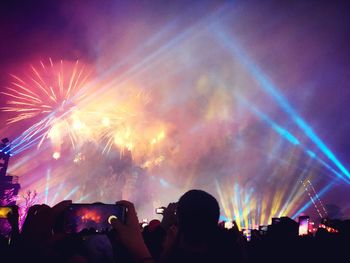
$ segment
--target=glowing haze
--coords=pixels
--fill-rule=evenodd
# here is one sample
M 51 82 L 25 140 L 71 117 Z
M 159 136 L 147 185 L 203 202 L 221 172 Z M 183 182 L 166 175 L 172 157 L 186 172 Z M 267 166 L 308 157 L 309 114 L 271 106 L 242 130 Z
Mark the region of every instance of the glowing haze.
M 322 33 L 320 25 L 325 6 L 315 11 L 316 18 L 304 21 L 297 20 L 313 10 L 312 4 L 279 6 L 273 1 L 267 3 L 265 9 L 257 3 L 230 3 L 212 2 L 159 4 L 122 4 L 111 1 L 104 4 L 63 1 L 51 5 L 40 1 L 42 11 L 52 12 L 55 19 L 44 16 L 42 20 L 47 22 L 46 26 L 32 22 L 27 26 L 33 30 L 18 38 L 28 42 L 27 51 L 17 55 L 3 55 L 6 67 L 1 70 L 1 121 L 8 123 L 1 127 L 1 136 L 11 138 L 14 155 L 8 172 L 19 176 L 23 194 L 28 190 L 37 190 L 39 201 L 52 205 L 63 199 L 71 199 L 76 202 L 90 202 L 99 201 L 110 203 L 123 198 L 133 200 L 143 217 L 155 217 L 154 208 L 177 200 L 184 191 L 193 188 L 201 188 L 215 195 L 220 203 L 222 219 L 235 219 L 241 227 L 250 227 L 270 223 L 271 217 L 284 216 L 296 217 L 302 213 L 310 214 L 315 218 L 326 216 L 326 204 L 337 203 L 345 215 L 349 215 L 349 177 L 346 155 L 349 145 L 337 146 L 335 137 L 350 131 L 348 125 L 339 126 L 331 137 L 327 116 L 337 112 L 341 123 L 348 121 L 335 97 L 328 97 L 328 103 L 320 108 L 316 98 L 323 99 L 328 93 L 315 87 L 327 89 L 321 73 L 315 74 L 312 69 L 321 71 L 321 66 L 313 64 L 316 57 L 324 55 L 324 48 L 335 44 L 330 40 L 322 45 L 319 40 L 331 38 L 335 24 Z M 16 14 L 24 11 L 8 4 L 16 12 L 4 22 L 21 25 L 21 21 L 15 21 Z M 336 75 L 330 65 L 327 73 L 335 79 Z M 334 82 L 343 86 L 342 78 Z M 290 11 L 290 17 L 282 16 Z M 38 38 L 44 41 L 36 45 Z M 335 62 L 329 57 L 329 64 Z M 349 99 L 349 91 L 344 96 Z

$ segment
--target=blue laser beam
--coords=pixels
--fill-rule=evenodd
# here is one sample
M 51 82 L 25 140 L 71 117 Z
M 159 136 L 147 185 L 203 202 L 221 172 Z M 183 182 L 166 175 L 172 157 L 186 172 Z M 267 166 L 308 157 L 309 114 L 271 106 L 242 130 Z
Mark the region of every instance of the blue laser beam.
M 298 146 L 308 155 L 312 158 L 316 160 L 322 165 L 325 167 L 332 173 L 347 183 L 350 184 L 350 180 L 346 177 L 345 177 L 320 158 L 312 151 L 308 149 L 300 143 L 300 141 L 290 132 L 283 127 L 278 124 L 273 120 L 266 114 L 264 113 L 257 107 L 248 102 L 243 96 L 237 93 L 233 94 L 242 102 L 244 106 L 245 106 L 252 112 L 262 120 L 264 121 L 271 126 L 271 128 L 277 132 L 280 136 L 296 146 Z
M 344 166 L 336 157 L 335 155 L 316 134 L 310 126 L 306 122 L 296 111 L 273 83 L 268 78 L 247 56 L 234 40 L 233 38 L 228 36 L 228 34 L 223 31 L 223 27 L 219 27 L 214 25 L 212 32 L 218 37 L 220 43 L 230 52 L 232 56 L 239 59 L 239 60 L 260 85 L 259 85 L 265 93 L 272 97 L 277 103 L 288 115 L 312 142 L 326 155 L 328 159 L 332 161 L 345 176 L 350 180 L 350 173 Z
M 44 201 L 46 205 L 48 203 L 49 187 L 50 180 L 51 174 L 51 170 L 50 167 L 47 171 L 46 176 L 45 194 L 45 201 Z
M 287 130 L 272 120 L 269 116 L 265 114 L 256 107 L 247 101 L 246 99 L 239 95 L 236 95 L 240 100 L 246 106 L 256 115 L 262 120 L 269 124 L 273 130 L 277 132 L 280 136 L 284 138 L 294 145 L 299 145 L 300 141 L 293 135 Z
M 69 200 L 70 197 L 76 193 L 79 188 L 79 186 L 77 186 L 73 188 L 63 199 L 64 200 Z

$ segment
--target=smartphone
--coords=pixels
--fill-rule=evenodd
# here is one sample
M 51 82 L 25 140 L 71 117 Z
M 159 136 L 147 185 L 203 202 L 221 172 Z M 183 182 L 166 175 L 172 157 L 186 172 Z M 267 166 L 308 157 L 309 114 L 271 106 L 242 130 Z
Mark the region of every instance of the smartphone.
M 260 235 L 265 235 L 266 234 L 268 230 L 268 226 L 266 225 L 260 225 L 259 227 L 259 231 Z
M 243 229 L 243 233 L 244 237 L 248 240 L 246 241 L 249 241 L 251 240 L 251 229 Z
M 93 230 L 97 233 L 106 233 L 112 229 L 111 220 L 115 218 L 125 224 L 126 208 L 122 206 L 113 204 L 105 204 L 101 203 L 89 204 L 82 204 L 72 203 L 64 213 L 64 219 L 63 228 L 65 233 L 78 233 L 85 229 Z
M 8 214 L 12 212 L 12 207 L 10 206 L 0 206 L 0 218 L 6 218 L 4 219 L 8 218 Z
M 163 214 L 164 213 L 164 209 L 166 208 L 163 207 L 159 207 L 161 208 L 156 208 L 156 214 Z
M 301 236 L 308 235 L 309 233 L 309 223 L 310 219 L 309 216 L 300 216 L 299 219 L 299 236 Z
M 232 229 L 234 226 L 233 222 L 229 221 L 225 221 L 224 226 L 224 228 L 228 229 Z

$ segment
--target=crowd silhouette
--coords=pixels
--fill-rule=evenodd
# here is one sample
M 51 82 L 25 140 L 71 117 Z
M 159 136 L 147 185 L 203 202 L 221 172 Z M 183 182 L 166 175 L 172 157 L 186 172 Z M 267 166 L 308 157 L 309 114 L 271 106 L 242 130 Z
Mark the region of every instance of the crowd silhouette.
M 166 263 L 185 262 L 322 262 L 350 262 L 346 247 L 350 241 L 350 220 L 338 220 L 330 219 L 325 223 L 328 227 L 320 228 L 313 234 L 300 236 L 298 232 L 299 227 L 297 222 L 287 217 L 282 217 L 276 222 L 268 226 L 266 230 L 252 230 L 249 242 L 241 229 L 234 223 L 231 228 L 226 228 L 223 222 L 219 222 L 220 210 L 217 200 L 207 192 L 200 190 L 190 190 L 182 195 L 179 200 L 169 204 L 164 210 L 161 221 L 155 219 L 146 224 L 140 223 L 133 203 L 123 200 L 115 204 L 126 209 L 125 221 L 115 217 L 110 218 L 111 230 L 99 232 L 92 228 L 83 230 L 77 233 L 66 233 L 64 226 L 65 222 L 64 218 L 65 213 L 72 202 L 68 200 L 63 201 L 52 207 L 43 204 L 30 207 L 20 232 L 18 221 L 18 210 L 16 206 L 12 206 L 12 210 L 5 219 L 11 225 L 11 231 L 6 235 L 1 235 L 0 247 L 1 255 L 1 262 L 121 262 L 162 262 Z M 337 231 L 328 231 L 332 229 Z

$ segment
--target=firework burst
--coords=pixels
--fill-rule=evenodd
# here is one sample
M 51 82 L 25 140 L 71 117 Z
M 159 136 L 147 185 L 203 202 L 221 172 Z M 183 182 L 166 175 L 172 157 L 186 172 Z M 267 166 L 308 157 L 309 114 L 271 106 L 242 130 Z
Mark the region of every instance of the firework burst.
M 103 148 L 102 150 L 104 154 L 108 154 L 113 149 L 119 150 L 122 156 L 125 152 L 130 152 L 135 162 L 142 167 L 147 167 L 156 166 L 160 164 L 164 158 L 161 154 L 161 143 L 166 139 L 166 124 L 160 120 L 148 108 L 151 100 L 149 94 L 139 89 L 127 87 L 123 87 L 122 89 L 118 89 L 117 95 L 109 95 L 99 99 L 84 109 L 88 113 L 84 116 L 94 116 L 88 120 L 89 126 L 94 127 L 94 137 L 98 138 L 97 140 L 102 143 Z
M 57 145 L 61 143 L 63 137 L 68 134 L 73 145 L 77 138 L 76 131 L 84 128 L 75 111 L 76 107 L 80 103 L 84 96 L 82 89 L 89 75 L 85 71 L 83 66 L 81 66 L 77 60 L 73 65 L 68 62 L 61 61 L 55 64 L 50 58 L 47 66 L 42 60 L 38 66 L 31 66 L 29 74 L 19 77 L 15 75 L 11 75 L 12 79 L 11 84 L 3 94 L 8 97 L 7 106 L 2 108 L 3 111 L 17 114 L 6 121 L 11 124 L 31 119 L 35 123 L 24 132 L 22 140 L 31 139 L 41 137 L 38 148 L 46 138 L 49 138 Z

